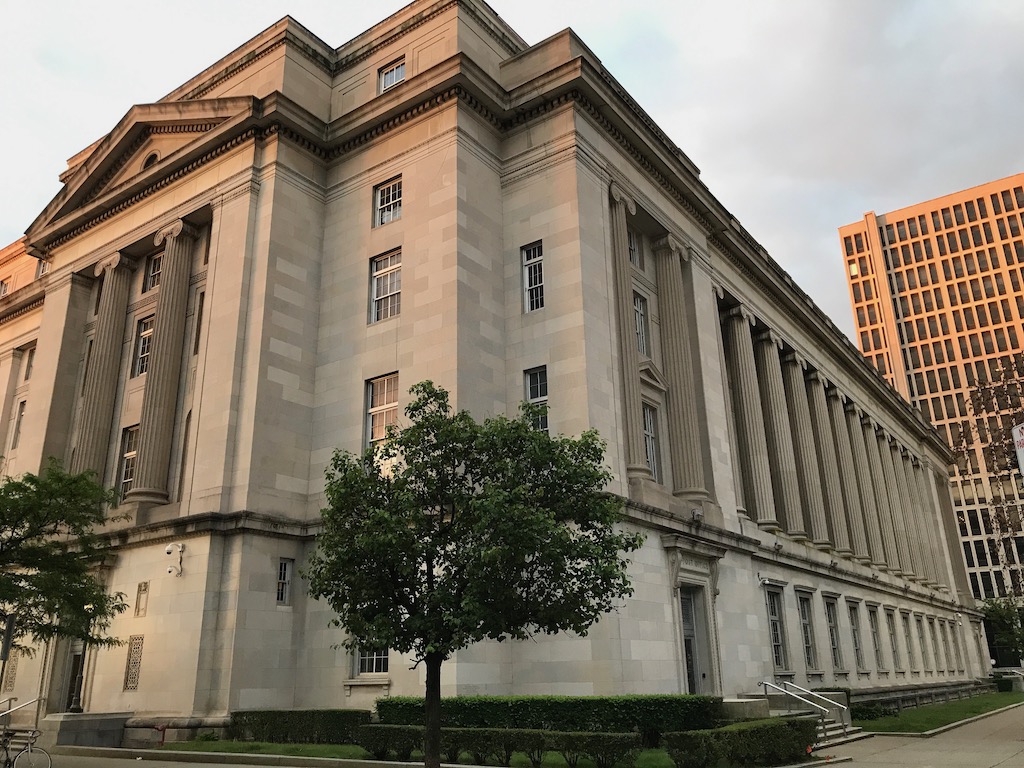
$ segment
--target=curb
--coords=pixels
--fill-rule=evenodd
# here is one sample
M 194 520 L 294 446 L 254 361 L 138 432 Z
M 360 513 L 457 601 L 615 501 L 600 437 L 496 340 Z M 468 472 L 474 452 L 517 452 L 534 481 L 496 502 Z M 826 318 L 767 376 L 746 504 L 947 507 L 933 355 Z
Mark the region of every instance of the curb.
M 1024 706 L 1024 702 L 1019 702 L 999 709 L 977 715 L 971 718 L 955 722 L 929 731 L 921 732 L 870 732 L 870 736 L 895 737 L 929 738 L 946 732 L 1013 709 Z

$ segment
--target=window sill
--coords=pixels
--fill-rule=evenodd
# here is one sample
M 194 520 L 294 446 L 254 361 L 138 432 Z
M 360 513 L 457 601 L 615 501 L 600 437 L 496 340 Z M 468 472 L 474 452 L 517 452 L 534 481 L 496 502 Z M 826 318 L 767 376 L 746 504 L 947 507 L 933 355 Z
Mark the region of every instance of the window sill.
M 343 681 L 344 690 L 346 696 L 351 696 L 352 688 L 369 687 L 377 687 L 385 689 L 385 696 L 391 684 L 390 676 L 388 674 L 378 675 L 368 675 L 347 679 Z

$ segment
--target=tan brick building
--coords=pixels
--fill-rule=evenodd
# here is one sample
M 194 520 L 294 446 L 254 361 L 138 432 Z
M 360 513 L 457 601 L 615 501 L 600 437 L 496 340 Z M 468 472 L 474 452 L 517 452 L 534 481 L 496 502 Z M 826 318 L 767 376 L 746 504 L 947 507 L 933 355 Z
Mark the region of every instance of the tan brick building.
M 976 383 L 997 380 L 1001 370 L 1024 346 L 1024 274 L 1024 174 L 1019 174 L 884 214 L 867 213 L 863 221 L 839 228 L 860 349 L 890 383 L 931 421 L 951 446 L 961 446 L 963 422 L 975 420 L 969 396 Z M 1020 590 L 1024 550 L 1024 531 L 1011 532 L 1004 542 L 996 539 L 990 514 L 993 479 L 976 434 L 960 468 L 954 468 L 949 483 L 973 595 L 980 598 L 1005 595 L 1009 589 Z M 1020 503 L 1019 474 L 1015 476 L 1014 503 Z
M 112 131 L 70 161 L 61 191 L 11 253 L 32 275 L 38 258 L 49 272 L 0 299 L 0 377 L 9 470 L 32 471 L 50 454 L 99 474 L 123 493 L 134 520 L 116 531 L 109 587 L 127 593 L 132 607 L 112 628 L 128 645 L 102 652 L 62 643 L 21 661 L 8 689 L 20 697 L 42 692 L 47 723 L 69 735 L 76 723 L 127 720 L 132 738 L 150 735 L 153 723 L 213 727 L 235 709 L 370 706 L 377 696 L 421 691 L 420 671 L 387 650 L 344 653 L 326 607 L 307 598 L 299 573 L 317 527 L 325 467 L 335 447 L 357 451 L 400 415 L 410 384 L 432 378 L 477 416 L 513 411 L 524 397 L 548 403 L 553 433 L 597 429 L 607 439 L 612 491 L 626 500 L 627 524 L 648 534 L 630 569 L 636 593 L 585 637 L 561 636 L 520 643 L 481 643 L 457 654 L 444 668 L 445 693 L 588 694 L 685 691 L 742 696 L 765 680 L 861 688 L 949 684 L 988 672 L 983 635 L 957 551 L 945 477 L 950 452 L 932 429 L 880 380 L 846 339 L 707 189 L 696 168 L 569 29 L 531 46 L 479 0 L 419 0 L 336 50 L 287 17 L 155 103 L 131 106 Z M 82 661 L 84 715 L 65 715 Z

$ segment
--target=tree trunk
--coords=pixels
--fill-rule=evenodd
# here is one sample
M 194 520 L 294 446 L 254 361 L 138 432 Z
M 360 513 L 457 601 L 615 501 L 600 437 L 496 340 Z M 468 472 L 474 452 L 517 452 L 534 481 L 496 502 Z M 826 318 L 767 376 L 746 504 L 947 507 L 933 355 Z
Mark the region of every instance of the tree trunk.
M 440 676 L 441 666 L 444 659 L 443 654 L 436 652 L 428 652 L 425 657 L 426 673 L 425 708 L 424 761 L 425 768 L 440 768 L 441 760 L 440 736 L 441 720 L 441 703 Z

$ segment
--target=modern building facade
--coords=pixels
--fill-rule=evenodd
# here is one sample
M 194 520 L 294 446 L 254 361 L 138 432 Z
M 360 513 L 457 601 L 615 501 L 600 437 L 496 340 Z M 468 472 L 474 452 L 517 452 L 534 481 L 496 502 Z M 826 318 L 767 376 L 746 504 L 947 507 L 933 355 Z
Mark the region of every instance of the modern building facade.
M 951 466 L 950 488 L 972 592 L 977 599 L 1021 592 L 1021 569 L 1024 564 L 1024 535 L 1016 515 L 993 515 L 994 507 L 1018 509 L 1021 503 L 1020 474 L 988 466 L 994 456 L 984 450 L 990 430 L 1003 430 L 1020 421 L 1018 401 L 996 410 L 972 406 L 971 392 L 980 384 L 1000 380 L 1004 370 L 1011 371 L 1024 343 L 1024 293 L 1021 267 L 1024 263 L 1024 173 L 884 214 L 867 213 L 864 220 L 839 229 L 860 348 L 889 383 L 918 408 L 960 454 L 960 462 Z
M 936 432 L 891 389 L 704 185 L 698 170 L 569 29 L 531 47 L 481 0 L 419 0 L 336 50 L 287 17 L 156 103 L 132 106 L 112 131 L 70 161 L 62 190 L 6 255 L 31 279 L 0 299 L 0 365 L 8 470 L 33 472 L 51 454 L 118 487 L 133 520 L 111 528 L 110 589 L 126 593 L 131 607 L 111 628 L 127 644 L 106 651 L 59 643 L 19 662 L 3 691 L 29 697 L 41 691 L 49 724 L 122 712 L 137 735 L 156 722 L 211 726 L 239 708 L 369 707 L 378 696 L 421 692 L 420 671 L 388 649 L 340 650 L 328 608 L 307 598 L 300 571 L 317 531 L 325 468 L 335 447 L 357 451 L 401 419 L 409 385 L 431 378 L 476 416 L 513 412 L 523 398 L 548 403 L 548 430 L 571 435 L 593 427 L 607 439 L 612 491 L 625 501 L 626 525 L 647 533 L 629 568 L 636 593 L 585 636 L 473 645 L 444 665 L 445 694 L 755 693 L 763 680 L 784 679 L 803 685 L 873 688 L 966 681 L 988 672 L 985 640 L 958 552 L 946 481 L 950 452 Z M 64 715 L 80 668 L 85 715 Z

